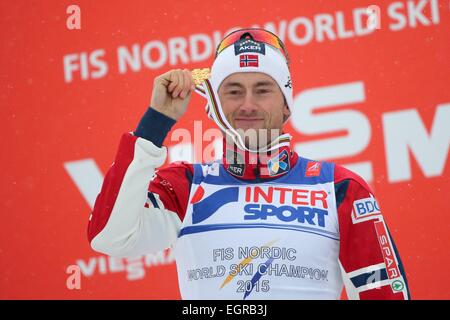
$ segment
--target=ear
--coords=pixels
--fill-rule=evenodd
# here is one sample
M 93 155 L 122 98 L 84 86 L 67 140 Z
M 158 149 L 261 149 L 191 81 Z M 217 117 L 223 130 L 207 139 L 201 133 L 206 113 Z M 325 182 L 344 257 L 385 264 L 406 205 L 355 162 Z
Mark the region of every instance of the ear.
M 291 112 L 287 104 L 285 104 L 283 108 L 283 123 L 287 123 L 286 122 L 290 116 L 291 114 Z

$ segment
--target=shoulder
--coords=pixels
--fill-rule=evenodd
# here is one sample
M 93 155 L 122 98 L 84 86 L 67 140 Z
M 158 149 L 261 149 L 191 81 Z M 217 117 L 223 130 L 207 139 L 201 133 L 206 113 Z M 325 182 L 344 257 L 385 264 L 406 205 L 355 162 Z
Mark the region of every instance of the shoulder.
M 162 176 L 172 175 L 177 176 L 193 175 L 194 168 L 194 164 L 184 161 L 175 161 L 177 162 L 170 163 L 156 170 L 156 174 Z
M 346 224 L 348 223 L 352 225 L 358 221 L 365 221 L 366 217 L 364 217 L 360 220 L 359 213 L 353 213 L 357 210 L 361 212 L 362 217 L 367 212 L 371 212 L 376 213 L 372 210 L 375 208 L 379 208 L 376 198 L 371 188 L 363 178 L 354 172 L 339 165 L 335 165 L 335 180 L 334 184 L 336 203 L 340 219 L 349 219 L 347 220 L 342 220 L 341 224 Z
M 368 193 L 373 194 L 373 192 L 371 188 L 368 184 L 361 176 L 350 170 L 340 165 L 336 164 L 335 163 L 334 174 L 334 183 L 337 184 L 343 183 L 347 183 L 353 187 L 353 189 L 363 189 L 368 192 Z

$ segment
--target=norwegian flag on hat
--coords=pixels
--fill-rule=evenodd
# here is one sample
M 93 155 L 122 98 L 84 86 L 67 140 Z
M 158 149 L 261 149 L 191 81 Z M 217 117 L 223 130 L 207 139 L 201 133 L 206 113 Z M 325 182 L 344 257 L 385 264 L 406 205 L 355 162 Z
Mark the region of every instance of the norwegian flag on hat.
M 240 61 L 240 67 L 258 67 L 259 65 L 259 60 L 258 55 L 241 55 L 240 58 L 239 63 Z

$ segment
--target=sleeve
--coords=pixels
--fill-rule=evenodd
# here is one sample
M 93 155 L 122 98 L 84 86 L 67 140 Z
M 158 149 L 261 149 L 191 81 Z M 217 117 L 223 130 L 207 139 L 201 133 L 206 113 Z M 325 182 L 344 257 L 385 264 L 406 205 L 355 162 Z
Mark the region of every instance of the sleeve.
M 340 166 L 336 166 L 335 173 L 335 185 L 340 233 L 340 250 L 339 259 L 342 276 L 348 299 L 403 300 L 410 299 L 409 291 L 406 277 L 402 263 L 396 247 L 376 199 L 367 183 L 360 177 L 352 172 Z
M 160 134 L 155 139 L 149 132 L 145 136 L 146 140 L 140 136 L 139 127 L 135 133 L 127 133 L 122 136 L 114 162 L 107 172 L 100 192 L 96 200 L 88 225 L 88 239 L 92 248 L 96 251 L 112 256 L 123 257 L 133 257 L 162 250 L 171 246 L 176 240 L 186 208 L 189 195 L 190 183 L 189 177 L 193 167 L 183 163 L 170 165 L 155 172 L 166 161 L 167 149 L 160 146 L 171 125 L 159 130 Z M 147 112 L 140 124 L 140 127 L 145 118 L 155 121 L 155 112 Z M 159 115 L 157 120 L 164 120 Z

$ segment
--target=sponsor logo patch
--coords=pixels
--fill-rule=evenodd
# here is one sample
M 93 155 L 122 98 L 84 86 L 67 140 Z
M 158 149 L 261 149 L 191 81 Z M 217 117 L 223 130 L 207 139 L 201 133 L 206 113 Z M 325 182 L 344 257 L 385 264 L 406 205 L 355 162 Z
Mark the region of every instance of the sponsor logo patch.
M 228 165 L 227 171 L 233 174 L 233 175 L 242 177 L 244 174 L 245 167 L 244 160 L 241 154 L 235 152 L 227 149 L 226 152 L 226 160 Z
M 289 222 L 297 221 L 299 223 L 322 227 L 326 227 L 326 217 L 328 214 L 328 195 L 326 191 L 320 190 L 295 189 L 279 187 L 246 187 L 245 194 L 245 204 L 244 211 L 245 213 L 244 220 L 261 220 Z
M 313 161 L 309 161 L 307 164 L 305 176 L 308 177 L 320 176 L 321 168 L 321 163 L 319 162 Z
M 244 174 L 245 165 L 239 164 L 230 164 L 227 170 L 228 171 L 233 174 L 233 175 L 242 177 Z
M 395 292 L 399 292 L 403 290 L 405 286 L 402 280 L 402 276 L 399 270 L 396 257 L 384 221 L 378 221 L 374 223 L 377 235 L 378 240 L 385 264 L 389 280 L 391 280 L 391 289 Z
M 375 198 L 365 198 L 354 201 L 353 206 L 352 217 L 353 223 L 357 223 L 369 220 L 377 219 L 381 219 L 381 211 Z
M 284 87 L 292 89 L 292 81 L 290 77 L 291 76 L 289 76 L 287 81 L 285 85 L 284 86 Z
M 288 152 L 284 149 L 283 151 L 268 161 L 267 165 L 268 167 L 270 177 L 271 176 L 275 176 L 284 173 L 290 169 L 290 165 Z
M 251 39 L 243 39 L 234 44 L 235 54 L 236 55 L 238 55 L 244 53 L 259 53 L 265 55 L 265 44 Z

